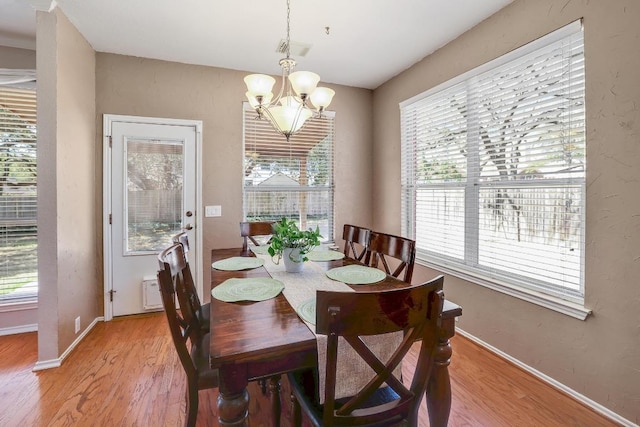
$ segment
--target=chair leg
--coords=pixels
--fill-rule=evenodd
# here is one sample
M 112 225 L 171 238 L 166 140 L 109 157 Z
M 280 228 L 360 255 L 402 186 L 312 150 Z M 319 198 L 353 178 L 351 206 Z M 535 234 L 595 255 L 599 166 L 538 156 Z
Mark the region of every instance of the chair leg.
M 195 427 L 196 423 L 199 403 L 199 400 L 197 384 L 191 385 L 190 383 L 187 388 L 187 394 L 186 398 L 187 406 L 187 412 L 185 422 L 185 427 Z
M 291 399 L 292 407 L 292 418 L 293 426 L 296 427 L 301 427 L 302 425 L 301 407 L 299 403 L 293 394 L 291 394 L 290 399 Z
M 280 394 L 281 386 L 280 379 L 280 375 L 278 375 L 268 379 L 268 391 L 271 405 L 272 419 L 272 426 L 276 427 L 280 427 L 281 409 Z

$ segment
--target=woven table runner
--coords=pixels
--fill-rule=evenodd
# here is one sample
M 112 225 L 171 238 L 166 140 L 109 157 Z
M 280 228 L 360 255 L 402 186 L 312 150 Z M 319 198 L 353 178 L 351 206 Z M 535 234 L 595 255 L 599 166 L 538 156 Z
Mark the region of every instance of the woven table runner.
M 298 273 L 289 273 L 285 271 L 283 259 L 276 265 L 269 255 L 257 255 L 256 256 L 265 260 L 264 266 L 272 278 L 279 280 L 284 283 L 285 287 L 283 294 L 291 306 L 296 310 L 299 306 L 315 296 L 317 290 L 349 292 L 356 292 L 344 283 L 333 280 L 326 276 L 326 270 L 314 262 L 309 261 L 305 263 L 302 271 Z M 376 373 L 357 354 L 346 341 L 340 338 L 337 371 L 336 399 L 355 395 Z M 382 362 L 387 362 L 402 340 L 402 332 L 384 335 L 365 337 L 363 340 Z M 324 402 L 326 354 L 327 336 L 316 334 L 318 351 L 318 366 L 320 403 Z M 302 319 L 310 329 L 315 335 L 315 325 Z M 396 371 L 398 377 L 401 368 L 400 364 Z

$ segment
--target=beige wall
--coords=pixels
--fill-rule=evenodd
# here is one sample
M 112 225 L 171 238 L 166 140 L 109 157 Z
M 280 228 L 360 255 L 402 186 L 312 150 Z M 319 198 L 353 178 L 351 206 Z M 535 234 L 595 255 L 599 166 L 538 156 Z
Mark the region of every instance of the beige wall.
M 23 49 L 4 46 L 0 46 L 0 68 L 21 69 L 35 69 L 36 65 L 36 52 L 32 50 Z
M 26 328 L 32 329 L 37 323 L 37 308 L 23 309 L 19 309 L 11 308 L 11 311 L 0 311 L 0 331 L 4 330 L 10 332 L 22 331 Z M 19 69 L 36 69 L 36 51 L 23 49 L 0 46 L 0 68 Z
M 464 307 L 459 327 L 635 423 L 640 422 L 640 159 L 640 3 L 636 0 L 596 1 L 536 0 L 518 0 L 498 13 L 374 91 L 374 171 L 373 187 L 382 190 L 374 194 L 374 227 L 394 232 L 400 232 L 400 141 L 399 102 L 409 98 L 575 20 L 584 17 L 586 72 L 587 151 L 586 247 L 586 307 L 593 309 L 593 315 L 583 322 L 453 277 L 445 278 L 446 297 Z M 431 278 L 436 272 L 417 266 L 413 282 Z
M 103 114 L 113 114 L 203 120 L 203 167 L 202 184 L 204 205 L 222 205 L 222 218 L 203 218 L 203 276 L 206 289 L 210 279 L 210 253 L 213 248 L 238 247 L 242 244 L 239 234 L 239 223 L 242 219 L 242 187 L 243 165 L 242 138 L 242 104 L 246 90 L 243 78 L 248 73 L 232 70 L 184 64 L 102 53 L 97 54 L 96 84 L 97 112 L 100 118 Z M 338 237 L 344 222 L 370 224 L 372 220 L 370 211 L 371 143 L 372 93 L 368 90 L 337 86 L 331 86 L 337 91 L 330 109 L 336 110 L 336 178 L 336 200 L 335 217 Z M 100 143 L 102 131 L 99 125 L 96 143 Z M 102 169 L 101 161 L 96 164 L 96 169 Z M 205 291 L 205 299 L 209 300 L 209 293 Z
M 95 54 L 92 48 L 61 12 L 56 10 L 51 13 L 37 12 L 38 128 L 38 183 L 39 335 L 39 362 L 46 362 L 58 358 L 77 338 L 74 328 L 76 316 L 81 318 L 81 332 L 94 320 L 103 314 L 98 304 L 98 285 L 101 281 L 98 256 L 100 223 L 95 221 L 98 196 L 96 190 L 101 175 L 96 171 L 95 116 Z

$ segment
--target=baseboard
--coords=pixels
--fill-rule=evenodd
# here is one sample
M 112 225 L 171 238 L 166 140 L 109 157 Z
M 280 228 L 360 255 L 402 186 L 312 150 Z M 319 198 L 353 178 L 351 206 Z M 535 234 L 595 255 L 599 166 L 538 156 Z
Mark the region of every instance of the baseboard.
M 57 359 L 53 359 L 42 361 L 37 361 L 34 366 L 35 367 L 31 370 L 34 372 L 48 369 L 60 367 L 62 362 L 61 358 L 55 358 Z
M 99 321 L 104 321 L 104 317 L 101 316 L 94 319 L 85 329 L 58 358 L 42 361 L 37 361 L 32 371 L 37 371 L 54 368 L 60 367 L 64 360 L 71 352 L 84 338 Z
M 19 334 L 29 332 L 33 332 L 38 330 L 38 324 L 31 324 L 27 325 L 23 325 L 12 327 L 0 328 L 0 336 Z
M 541 372 L 525 364 L 519 360 L 463 330 L 456 327 L 456 333 L 472 341 L 502 358 L 512 363 L 527 372 L 555 388 L 561 391 L 606 417 L 626 427 L 640 427 L 636 424 L 626 419 L 600 404 Z

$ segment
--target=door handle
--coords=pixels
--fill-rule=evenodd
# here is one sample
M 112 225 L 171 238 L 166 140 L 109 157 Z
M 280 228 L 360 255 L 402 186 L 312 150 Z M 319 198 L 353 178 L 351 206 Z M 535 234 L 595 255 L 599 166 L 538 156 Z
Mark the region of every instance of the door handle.
M 193 228 L 193 226 L 189 223 L 187 224 L 186 224 L 184 228 L 187 230 L 192 230 Z

